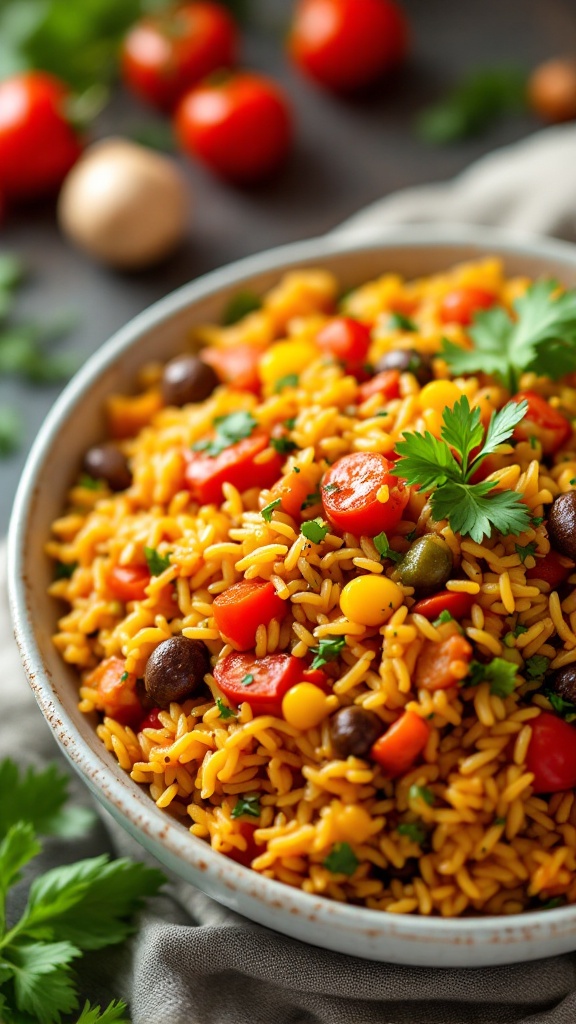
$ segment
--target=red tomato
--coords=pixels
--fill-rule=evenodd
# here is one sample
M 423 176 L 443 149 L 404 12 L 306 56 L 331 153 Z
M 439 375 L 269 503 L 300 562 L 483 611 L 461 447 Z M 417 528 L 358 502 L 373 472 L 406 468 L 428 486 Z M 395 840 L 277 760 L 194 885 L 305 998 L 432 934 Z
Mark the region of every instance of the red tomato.
M 146 566 L 118 566 L 112 568 L 107 576 L 108 587 L 115 597 L 124 602 L 143 600 L 147 597 L 145 590 L 151 580 L 151 574 Z
M 476 311 L 489 308 L 495 304 L 496 300 L 494 294 L 482 289 L 474 287 L 462 287 L 447 294 L 441 302 L 440 311 L 440 319 L 445 323 L 455 322 L 465 326 L 472 323 Z
M 520 441 L 527 441 L 534 436 L 540 441 L 543 454 L 548 455 L 553 454 L 565 444 L 572 434 L 572 425 L 564 416 L 551 406 L 547 400 L 533 391 L 520 392 L 514 396 L 513 401 L 519 403 L 525 400 L 529 403 L 525 418 L 515 427 L 513 435 L 514 439 Z
M 292 116 L 286 99 L 278 86 L 263 76 L 250 73 L 238 73 L 218 82 L 205 82 L 184 95 L 175 113 L 175 130 L 183 150 L 192 157 L 196 157 L 225 178 L 241 184 L 248 184 L 266 177 L 278 168 L 286 157 L 292 142 Z
M 140 724 L 138 732 L 148 728 L 153 729 L 159 729 L 163 727 L 159 717 L 159 715 L 162 709 L 158 708 L 153 708 L 147 715 Z
M 256 457 L 268 447 L 269 439 L 267 435 L 255 434 L 232 445 L 215 457 L 209 456 L 203 452 L 185 452 L 187 463 L 184 475 L 185 481 L 193 496 L 200 504 L 219 503 L 222 499 L 222 483 L 229 482 L 242 491 L 253 487 L 270 488 L 281 472 L 282 458 L 276 453 L 264 463 L 255 462 Z
M 238 830 L 246 841 L 246 849 L 242 851 L 236 848 L 226 853 L 226 856 L 246 867 L 250 867 L 253 860 L 263 852 L 263 847 L 255 843 L 254 835 L 257 825 L 253 825 L 248 822 L 241 822 Z
M 338 317 L 329 321 L 320 331 L 316 337 L 316 342 L 321 351 L 337 359 L 348 373 L 354 373 L 360 370 L 364 370 L 371 341 L 370 330 L 366 325 L 350 318 Z
M 302 680 L 316 686 L 320 689 L 327 693 L 331 692 L 332 686 L 326 674 L 320 669 L 313 669 L 309 668 L 302 671 Z
M 420 614 L 430 621 L 434 620 L 444 611 L 448 611 L 454 619 L 459 621 L 469 615 L 475 599 L 473 595 L 446 591 L 442 591 L 432 596 L 419 600 L 411 609 L 412 613 Z
M 397 370 L 386 370 L 377 374 L 369 380 L 362 384 L 359 389 L 359 396 L 361 403 L 374 395 L 379 394 L 386 401 L 399 397 L 399 392 L 400 372 Z
M 280 716 L 283 697 L 290 688 L 302 680 L 305 667 L 302 660 L 288 654 L 272 654 L 258 660 L 254 654 L 234 653 L 227 656 L 215 666 L 213 674 L 218 686 L 231 703 L 238 705 L 247 701 L 255 715 L 266 714 Z M 248 683 L 242 682 L 251 676 L 253 680 Z
M 240 344 L 229 348 L 220 348 L 210 347 L 202 350 L 201 357 L 203 361 L 213 367 L 222 382 L 236 389 L 249 391 L 258 395 L 260 388 L 260 379 L 258 368 L 262 354 L 262 350 L 250 344 Z
M 131 28 L 124 40 L 121 57 L 123 79 L 132 91 L 146 101 L 165 110 L 171 110 L 185 92 L 214 71 L 232 66 L 236 59 L 238 39 L 237 27 L 229 12 L 217 2 L 192 2 L 177 8 L 139 19 Z
M 407 47 L 407 23 L 402 11 L 390 0 L 301 0 L 297 4 L 288 46 L 293 59 L 304 72 L 325 86 L 336 91 L 351 91 L 371 84 L 403 61 Z
M 124 725 L 136 726 L 142 717 L 142 707 L 135 692 L 136 682 L 136 676 L 132 674 L 128 675 L 125 670 L 125 659 L 112 656 L 100 663 L 85 679 L 85 685 L 97 691 L 101 708 L 106 716 L 113 718 L 120 723 Z
M 560 556 L 554 549 L 550 549 L 549 553 L 541 558 L 536 558 L 536 565 L 532 568 L 526 569 L 526 579 L 539 579 L 549 584 L 551 590 L 556 589 L 574 571 L 573 567 L 566 567 L 561 559 L 565 556 Z
M 388 776 L 396 777 L 406 773 L 412 766 L 426 745 L 430 732 L 430 727 L 421 717 L 411 711 L 405 711 L 372 746 L 370 753 L 371 758 L 378 762 Z
M 257 627 L 261 624 L 267 625 L 273 618 L 284 619 L 288 609 L 287 603 L 278 596 L 272 583 L 262 580 L 250 580 L 244 579 L 229 587 L 216 597 L 213 604 L 213 612 L 218 630 L 240 650 L 249 650 L 254 647 Z
M 328 518 L 340 531 L 348 531 L 358 536 L 374 536 L 383 531 L 387 532 L 395 527 L 401 519 L 403 511 L 409 499 L 409 489 L 397 478 L 389 474 L 394 464 L 377 452 L 357 452 L 343 456 L 328 470 L 323 479 L 321 491 L 323 507 Z M 389 487 L 389 498 L 383 502 L 378 500 L 378 494 L 383 486 Z
M 0 83 L 0 189 L 7 198 L 30 199 L 56 190 L 81 153 L 82 145 L 66 117 L 65 107 L 70 95 L 66 86 L 56 78 L 43 72 L 27 72 L 10 77 Z
M 527 770 L 535 775 L 532 787 L 535 793 L 553 793 L 576 788 L 576 729 L 560 718 L 548 712 L 542 712 L 538 717 L 530 721 L 532 732 L 526 760 Z

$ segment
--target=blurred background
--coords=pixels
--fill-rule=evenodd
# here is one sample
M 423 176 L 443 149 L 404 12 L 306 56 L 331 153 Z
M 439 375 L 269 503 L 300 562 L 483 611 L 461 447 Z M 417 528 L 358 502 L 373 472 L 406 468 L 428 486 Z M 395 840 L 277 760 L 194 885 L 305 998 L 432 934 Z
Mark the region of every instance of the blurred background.
M 234 76 L 217 75 L 201 97 L 176 67 L 177 102 L 163 93 L 167 70 L 153 66 L 175 39 L 189 43 L 189 73 L 200 59 L 186 35 L 199 31 L 162 3 L 142 0 L 0 0 L 0 526 L 4 530 L 25 456 L 44 417 L 71 372 L 129 318 L 172 289 L 216 267 L 265 248 L 328 231 L 364 205 L 399 188 L 451 177 L 484 153 L 541 129 L 544 124 L 576 117 L 576 0 L 444 0 L 438 4 L 419 0 L 369 0 L 386 8 L 377 32 L 371 25 L 372 9 L 358 14 L 366 0 L 333 0 L 353 9 L 344 32 L 323 44 L 317 26 L 326 0 L 232 0 L 224 6 L 234 20 L 222 28 L 204 21 L 204 57 L 217 66 L 225 59 L 266 78 L 240 87 Z M 158 214 L 146 267 L 124 250 L 127 238 Z M 88 149 L 56 199 L 61 181 L 83 146 L 110 135 L 144 149 L 113 147 L 92 156 Z M 223 95 L 243 123 L 240 133 L 228 124 L 207 126 Z M 53 111 L 55 85 L 34 77 L 40 69 L 58 76 L 57 113 Z M 74 127 L 64 139 L 54 118 L 64 114 Z M 157 22 L 138 24 L 151 7 L 161 11 Z M 66 167 L 48 166 L 59 150 Z M 370 42 L 386 36 L 384 48 Z

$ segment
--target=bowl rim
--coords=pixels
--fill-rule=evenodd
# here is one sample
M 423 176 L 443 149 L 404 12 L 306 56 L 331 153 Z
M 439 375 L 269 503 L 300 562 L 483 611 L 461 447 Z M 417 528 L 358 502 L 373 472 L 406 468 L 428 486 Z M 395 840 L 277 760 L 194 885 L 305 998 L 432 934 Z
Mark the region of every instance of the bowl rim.
M 237 260 L 186 283 L 142 311 L 112 335 L 87 361 L 68 383 L 48 413 L 31 448 L 19 483 L 9 526 L 7 550 L 9 596 L 15 635 L 28 679 L 40 707 L 65 754 L 104 806 L 137 838 L 144 832 L 159 847 L 166 848 L 173 860 L 195 867 L 194 856 L 185 856 L 190 834 L 180 824 L 157 809 L 147 793 L 125 773 L 120 781 L 110 776 L 110 767 L 89 748 L 56 693 L 44 666 L 27 606 L 24 549 L 32 501 L 38 478 L 62 420 L 72 413 L 99 376 L 146 333 L 189 306 L 221 290 L 241 286 L 262 272 L 290 270 L 304 261 L 357 253 L 384 252 L 388 249 L 436 249 L 453 246 L 477 247 L 479 256 L 519 256 L 555 260 L 576 267 L 576 245 L 531 234 L 458 224 L 444 226 L 415 224 L 388 228 L 370 236 L 338 229 L 326 235 L 283 245 Z M 338 924 L 376 937 L 386 933 L 399 939 L 435 938 L 442 942 L 465 942 L 489 933 L 534 930 L 534 936 L 542 938 L 576 918 L 576 905 L 503 916 L 492 915 L 448 918 L 389 914 L 385 912 L 329 900 L 262 876 L 212 849 L 204 842 L 202 876 L 214 884 L 207 890 L 213 899 L 216 886 L 224 882 L 230 890 L 239 889 L 248 897 L 269 907 L 293 906 L 300 915 L 327 927 Z

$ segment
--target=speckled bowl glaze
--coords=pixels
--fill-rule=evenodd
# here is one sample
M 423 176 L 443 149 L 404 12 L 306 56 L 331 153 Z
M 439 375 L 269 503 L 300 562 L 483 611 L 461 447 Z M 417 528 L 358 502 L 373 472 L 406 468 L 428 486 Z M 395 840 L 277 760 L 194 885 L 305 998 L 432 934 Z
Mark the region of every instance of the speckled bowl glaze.
M 348 242 L 335 235 L 283 247 L 239 262 L 186 285 L 148 309 L 123 328 L 89 360 L 64 391 L 44 423 L 25 468 L 14 509 L 9 540 L 9 578 L 16 635 L 30 682 L 42 711 L 71 762 L 97 798 L 125 829 L 174 873 L 228 907 L 279 932 L 319 946 L 360 957 L 403 964 L 445 967 L 477 967 L 535 959 L 576 949 L 576 906 L 501 918 L 441 919 L 391 915 L 312 896 L 261 876 L 218 853 L 156 807 L 145 789 L 132 781 L 96 737 L 93 720 L 77 711 L 77 674 L 63 662 L 50 641 L 60 609 L 46 594 L 53 570 L 43 551 L 52 520 L 59 515 L 85 449 L 104 435 L 103 400 L 112 391 L 131 391 L 139 366 L 151 359 L 165 360 L 183 350 L 190 327 L 218 318 L 228 298 L 241 287 L 263 292 L 288 268 L 321 265 L 335 272 L 345 288 L 392 270 L 412 277 L 437 272 L 458 261 L 496 254 L 503 259 L 507 273 L 551 276 L 576 286 L 576 248 L 559 242 L 513 237 L 482 229 L 413 227 L 389 232 L 378 242 Z

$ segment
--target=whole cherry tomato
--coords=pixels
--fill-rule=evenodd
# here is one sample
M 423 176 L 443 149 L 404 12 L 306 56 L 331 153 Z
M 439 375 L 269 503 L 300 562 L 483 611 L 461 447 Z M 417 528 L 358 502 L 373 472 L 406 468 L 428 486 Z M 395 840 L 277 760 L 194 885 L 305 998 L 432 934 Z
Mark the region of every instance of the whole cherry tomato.
M 340 92 L 348 92 L 371 84 L 402 62 L 406 54 L 408 33 L 406 20 L 401 10 L 392 0 L 301 0 L 297 5 L 288 44 L 291 55 L 298 66 L 311 77 L 330 89 Z
M 206 2 L 191 2 L 180 7 L 140 19 L 132 27 L 124 39 L 121 58 L 123 79 L 129 88 L 142 99 L 164 110 L 171 110 L 185 92 L 215 70 L 231 67 L 235 63 L 238 43 L 238 30 L 229 12 L 220 3 Z
M 66 117 L 66 104 L 70 96 L 67 87 L 55 77 L 43 72 L 27 72 L 10 77 L 0 83 L 0 191 L 9 199 L 29 199 L 55 191 L 80 155 L 82 148 L 81 142 Z
M 208 81 L 186 93 L 176 110 L 175 121 L 176 134 L 184 151 L 202 161 L 222 176 L 241 184 L 247 184 L 265 177 L 278 168 L 288 153 L 292 139 L 292 117 L 287 101 L 277 85 L 265 77 L 250 73 L 238 73 L 213 82 Z
M 543 455 L 551 455 L 560 449 L 571 436 L 573 427 L 568 419 L 550 405 L 548 401 L 540 395 L 531 391 L 524 391 L 515 395 L 512 401 L 519 403 L 525 400 L 528 404 L 528 408 L 524 418 L 514 429 L 513 438 L 518 441 L 529 441 L 531 437 L 536 437 L 540 442 Z
M 526 768 L 535 775 L 532 786 L 534 793 L 554 793 L 574 788 L 576 784 L 576 728 L 550 712 L 544 712 L 529 722 L 532 732 L 526 760 Z
M 371 340 L 370 330 L 366 325 L 348 317 L 335 317 L 327 322 L 320 330 L 316 337 L 316 343 L 323 352 L 332 356 L 343 364 L 345 371 L 353 374 L 363 369 L 366 363 Z

